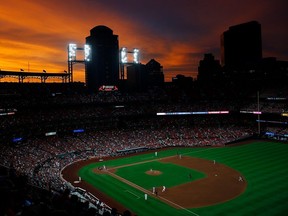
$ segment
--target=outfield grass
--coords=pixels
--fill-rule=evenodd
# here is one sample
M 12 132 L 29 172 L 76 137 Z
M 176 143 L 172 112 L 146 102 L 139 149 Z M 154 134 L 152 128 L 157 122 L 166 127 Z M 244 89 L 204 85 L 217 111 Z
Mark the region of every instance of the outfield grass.
M 125 206 L 139 216 L 169 215 L 173 216 L 192 215 L 262 215 L 268 216 L 275 215 L 285 215 L 288 210 L 288 174 L 287 170 L 288 164 L 288 144 L 273 142 L 254 142 L 249 144 L 238 146 L 218 148 L 177 148 L 159 152 L 157 158 L 166 157 L 180 153 L 187 156 L 196 157 L 216 161 L 231 167 L 242 173 L 248 184 L 246 191 L 238 197 L 234 199 L 224 203 L 206 207 L 189 209 L 176 209 L 150 196 L 147 202 L 144 201 L 144 193 L 106 174 L 95 174 L 92 170 L 96 167 L 103 165 L 110 168 L 141 162 L 149 161 L 149 162 L 131 166 L 119 168 L 116 174 L 146 189 L 150 189 L 156 184 L 163 185 L 163 181 L 167 187 L 184 183 L 188 181 L 186 173 L 193 172 L 193 179 L 205 178 L 205 174 L 198 171 L 172 164 L 165 164 L 160 161 L 153 161 L 157 157 L 152 153 L 146 154 L 95 163 L 89 165 L 84 167 L 79 171 L 79 175 L 85 180 L 93 185 Z M 142 173 L 152 168 L 163 171 L 163 175 L 157 176 L 150 176 Z M 225 184 L 222 189 L 225 190 Z

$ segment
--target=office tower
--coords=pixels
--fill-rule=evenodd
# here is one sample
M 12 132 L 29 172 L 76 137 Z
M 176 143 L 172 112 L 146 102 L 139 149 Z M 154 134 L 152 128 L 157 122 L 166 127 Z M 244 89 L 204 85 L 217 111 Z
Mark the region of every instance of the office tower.
M 133 64 L 127 67 L 127 85 L 129 89 L 129 90 L 140 91 L 146 91 L 148 87 L 148 76 L 147 69 L 146 65 L 144 65 L 140 63 L 141 64 Z
M 204 54 L 204 59 L 199 61 L 198 73 L 197 80 L 200 81 L 213 81 L 218 80 L 220 79 L 222 75 L 221 71 L 222 69 L 219 60 L 215 60 L 215 57 L 210 53 L 206 53 L 208 54 Z
M 119 79 L 119 50 L 118 35 L 114 35 L 112 30 L 105 26 L 97 26 L 90 30 L 90 36 L 86 37 L 86 44 L 91 46 L 91 60 L 88 62 L 86 62 L 85 74 L 86 84 L 90 92 L 97 91 L 98 88 L 103 85 L 118 85 Z
M 159 86 L 163 85 L 164 81 L 164 79 L 163 66 L 158 62 L 154 59 L 151 59 L 146 65 L 148 74 L 149 84 L 151 86 Z
M 255 21 L 245 23 L 229 27 L 230 28 L 221 35 L 221 62 L 222 66 L 229 68 L 233 68 L 237 69 L 242 68 L 246 68 L 254 65 L 259 62 L 262 58 L 262 46 L 261 29 L 261 25 Z

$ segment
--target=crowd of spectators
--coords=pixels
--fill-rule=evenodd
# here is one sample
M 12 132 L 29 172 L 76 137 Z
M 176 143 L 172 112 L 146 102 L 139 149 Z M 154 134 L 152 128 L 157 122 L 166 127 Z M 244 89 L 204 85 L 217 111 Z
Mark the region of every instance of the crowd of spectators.
M 104 208 L 103 203 L 98 201 L 93 204 L 86 199 L 76 190 L 71 190 L 67 187 L 61 191 L 49 190 L 34 186 L 29 183 L 27 176 L 22 173 L 20 173 L 11 168 L 10 169 L 0 166 L 0 204 L 0 216 L 14 216 L 18 215 L 25 216 L 101 216 L 99 215 L 114 216 L 125 215 L 129 216 L 129 214 L 121 214 L 117 212 L 117 209 L 109 208 Z
M 267 127 L 265 133 L 264 132 L 263 136 L 269 139 L 285 141 L 288 141 L 288 129 L 286 125 L 281 127 L 277 126 L 277 127 L 275 126 L 271 126 Z
M 26 174 L 29 183 L 40 188 L 48 190 L 51 189 L 64 191 L 67 185 L 62 179 L 60 174 L 63 167 L 78 160 L 94 157 L 102 158 L 108 156 L 118 156 L 126 152 L 122 150 L 144 147 L 151 149 L 156 149 L 172 146 L 218 146 L 242 137 L 251 135 L 254 131 L 250 128 L 234 125 L 233 118 L 227 119 L 223 116 L 203 116 L 195 118 L 191 124 L 192 118 L 159 118 L 155 117 L 142 119 L 130 119 L 125 122 L 126 126 L 122 129 L 113 127 L 102 130 L 92 130 L 81 133 L 73 133 L 60 136 L 57 134 L 54 136 L 30 137 L 25 140 L 7 145 L 0 145 L 2 166 L 13 167 L 17 173 Z M 210 123 L 213 118 L 213 124 Z
M 258 103 L 250 103 L 245 106 L 242 107 L 242 110 L 249 111 L 258 111 L 258 110 L 263 113 L 271 113 L 280 114 L 286 112 L 288 112 L 288 105 L 287 100 L 277 100 L 271 101 L 267 100 L 259 101 L 259 105 Z
M 92 157 L 102 158 L 108 156 L 118 156 L 125 153 L 124 149 L 131 149 L 141 147 L 146 147 L 150 149 L 161 148 L 172 146 L 204 146 L 223 145 L 240 137 L 251 135 L 252 131 L 251 128 L 244 128 L 233 124 L 233 118 L 228 119 L 223 116 L 211 116 L 210 120 L 203 117 L 194 118 L 192 125 L 191 123 L 192 119 L 186 118 L 165 118 L 133 119 L 127 120 L 125 128 L 120 129 L 112 127 L 104 130 L 86 131 L 82 133 L 73 134 L 73 133 L 61 136 L 55 135 L 56 136 L 31 137 L 25 140 L 7 145 L 0 145 L 2 166 L 13 167 L 17 173 L 26 174 L 28 183 L 40 188 L 47 189 L 60 190 L 64 191 L 67 185 L 62 179 L 60 174 L 63 167 L 75 161 Z M 213 119 L 214 124 L 208 124 Z

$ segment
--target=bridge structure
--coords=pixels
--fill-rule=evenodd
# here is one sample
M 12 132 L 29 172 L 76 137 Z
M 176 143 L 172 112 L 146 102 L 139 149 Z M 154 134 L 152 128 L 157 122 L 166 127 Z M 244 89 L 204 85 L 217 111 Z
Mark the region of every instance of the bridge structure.
M 2 78 L 7 78 L 7 77 L 19 79 L 18 80 L 19 83 L 24 83 L 24 80 L 28 78 L 34 78 L 39 79 L 41 83 L 45 83 L 47 80 L 52 78 L 61 80 L 63 84 L 64 83 L 70 82 L 71 78 L 71 74 L 66 72 L 67 71 L 56 73 L 48 73 L 44 70 L 41 72 L 26 72 L 22 70 L 20 71 L 6 71 L 0 70 L 0 82 Z

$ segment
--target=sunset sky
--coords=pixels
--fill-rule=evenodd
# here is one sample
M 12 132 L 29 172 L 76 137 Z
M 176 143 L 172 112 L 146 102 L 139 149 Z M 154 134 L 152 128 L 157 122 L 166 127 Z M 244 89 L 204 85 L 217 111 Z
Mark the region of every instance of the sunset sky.
M 140 48 L 140 62 L 146 64 L 152 57 L 162 65 L 166 81 L 171 81 L 172 77 L 181 74 L 196 78 L 199 62 L 203 57 L 205 53 L 211 53 L 220 61 L 220 35 L 231 26 L 254 20 L 258 21 L 262 26 L 262 35 L 263 57 L 275 57 L 279 60 L 288 61 L 288 0 L 176 0 L 142 0 L 27 0 L 1 0 L 0 11 L 0 69 L 19 71 L 21 67 L 26 71 L 40 71 L 44 69 L 48 72 L 62 72 L 67 69 L 67 45 L 72 42 L 78 44 L 79 47 L 84 47 L 85 39 L 90 33 L 90 29 L 98 25 L 104 25 L 112 29 L 114 34 L 119 36 L 119 48 L 124 46 L 129 49 Z M 75 65 L 74 70 L 74 81 L 84 81 L 84 65 Z

